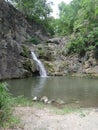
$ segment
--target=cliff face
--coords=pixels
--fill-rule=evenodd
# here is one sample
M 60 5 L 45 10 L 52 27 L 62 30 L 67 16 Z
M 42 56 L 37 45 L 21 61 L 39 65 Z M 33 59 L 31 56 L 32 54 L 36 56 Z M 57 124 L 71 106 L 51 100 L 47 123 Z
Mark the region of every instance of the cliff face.
M 45 59 L 44 62 L 44 64 L 48 73 L 48 75 L 59 76 L 69 75 L 78 76 L 98 77 L 98 58 L 96 59 L 95 53 L 92 49 L 92 51 L 88 51 L 82 56 L 78 54 L 72 54 L 68 55 L 67 51 L 67 47 L 68 39 L 63 37 L 61 39 L 59 38 L 60 39 L 55 38 L 48 40 L 49 42 L 46 46 L 40 45 L 39 44 L 36 51 L 41 59 Z
M 36 36 L 39 40 L 39 42 L 45 42 L 43 41 L 47 39 L 47 34 L 41 25 L 38 24 L 33 21 L 29 21 L 17 10 L 10 4 L 4 1 L 5 0 L 0 0 L 0 80 L 10 78 L 20 78 L 28 76 L 33 76 L 36 71 L 36 67 L 34 63 L 31 58 L 29 50 L 27 49 L 25 45 L 22 45 L 25 43 L 31 39 L 31 38 Z
M 47 32 L 45 30 L 41 25 L 33 21 L 28 19 L 11 5 L 3 0 L 0 0 L 0 80 L 11 78 L 21 78 L 31 76 L 38 75 L 38 72 L 35 64 L 31 57 L 30 49 L 35 50 L 37 54 L 41 59 L 44 63 L 46 70 L 47 68 L 48 75 L 52 75 L 81 74 L 88 74 L 96 76 L 98 76 L 98 59 L 95 58 L 94 53 L 95 52 L 86 52 L 85 56 L 81 57 L 78 54 L 74 55 L 66 55 L 66 49 L 67 39 L 65 38 L 56 38 L 48 40 L 48 43 L 43 45 L 42 44 L 36 45 L 38 46 L 31 45 L 30 41 L 32 41 L 36 43 L 41 43 L 45 42 L 48 38 Z

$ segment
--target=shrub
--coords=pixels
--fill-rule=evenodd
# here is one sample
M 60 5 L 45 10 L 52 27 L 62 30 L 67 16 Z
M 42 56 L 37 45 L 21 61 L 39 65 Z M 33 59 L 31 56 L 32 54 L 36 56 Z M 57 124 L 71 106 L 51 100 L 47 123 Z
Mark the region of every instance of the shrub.
M 85 53 L 86 45 L 84 41 L 84 37 L 79 33 L 77 35 L 72 37 L 69 42 L 69 44 L 67 44 L 68 52 L 69 53 Z
M 80 32 L 76 33 L 72 35 L 71 36 L 70 41 L 69 39 L 69 44 L 67 44 L 68 53 L 76 53 L 83 54 L 84 52 L 84 55 L 87 50 L 94 50 L 95 52 L 95 56 L 96 54 L 98 58 L 98 27 L 93 28 L 91 31 L 90 31 L 85 34 L 84 32 L 84 34 Z
M 39 44 L 40 42 L 39 43 L 39 38 L 36 36 L 34 36 L 30 38 L 29 41 L 31 43 L 35 45 Z
M 29 57 L 29 50 L 26 46 L 22 45 L 23 51 L 21 54 L 23 57 Z
M 9 120 L 11 112 L 10 114 L 10 102 L 11 104 L 10 99 L 11 101 L 10 94 L 8 92 L 8 90 L 6 86 L 8 85 L 5 83 L 0 83 L 0 125 L 3 125 L 3 123 Z

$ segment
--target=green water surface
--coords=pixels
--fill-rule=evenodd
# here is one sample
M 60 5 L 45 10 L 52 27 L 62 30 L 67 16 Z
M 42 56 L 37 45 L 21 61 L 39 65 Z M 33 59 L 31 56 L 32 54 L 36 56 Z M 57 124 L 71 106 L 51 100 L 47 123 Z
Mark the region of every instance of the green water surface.
M 50 99 L 59 99 L 63 100 L 66 104 L 73 104 L 77 105 L 77 104 L 81 107 L 98 107 L 98 79 L 94 79 L 71 77 L 37 77 L 34 77 L 25 79 L 20 79 L 10 80 L 6 82 L 9 84 L 9 89 L 13 96 L 16 96 L 23 95 L 26 97 L 32 98 L 34 96 L 43 97 L 41 96 L 46 96 Z

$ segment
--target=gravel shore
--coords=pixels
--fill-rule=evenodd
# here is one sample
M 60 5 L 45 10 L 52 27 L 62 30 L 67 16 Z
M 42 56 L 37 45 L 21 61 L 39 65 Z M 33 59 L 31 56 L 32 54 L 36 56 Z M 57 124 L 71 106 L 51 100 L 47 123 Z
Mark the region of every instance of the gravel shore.
M 19 117 L 19 118 L 21 122 L 20 126 L 17 127 L 12 129 L 5 129 L 8 130 L 98 130 L 98 109 L 85 109 L 80 112 L 73 112 L 65 114 L 53 113 L 54 112 L 50 109 L 46 107 L 42 108 L 28 107 L 16 107 L 15 110 L 15 116 Z

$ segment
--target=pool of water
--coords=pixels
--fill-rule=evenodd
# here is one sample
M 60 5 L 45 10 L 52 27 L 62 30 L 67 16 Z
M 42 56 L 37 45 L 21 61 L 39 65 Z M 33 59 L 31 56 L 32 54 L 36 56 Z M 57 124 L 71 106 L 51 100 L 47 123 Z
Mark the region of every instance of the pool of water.
M 33 78 L 9 80 L 7 82 L 9 85 L 9 89 L 13 96 L 15 96 L 24 95 L 25 97 L 32 98 L 32 96 L 37 96 L 39 97 L 46 96 L 50 99 L 60 99 L 64 101 L 65 101 L 66 104 L 77 104 L 81 107 L 98 107 L 98 80 L 96 79 L 76 78 L 78 77 L 76 77 L 41 77 L 31 77 Z

